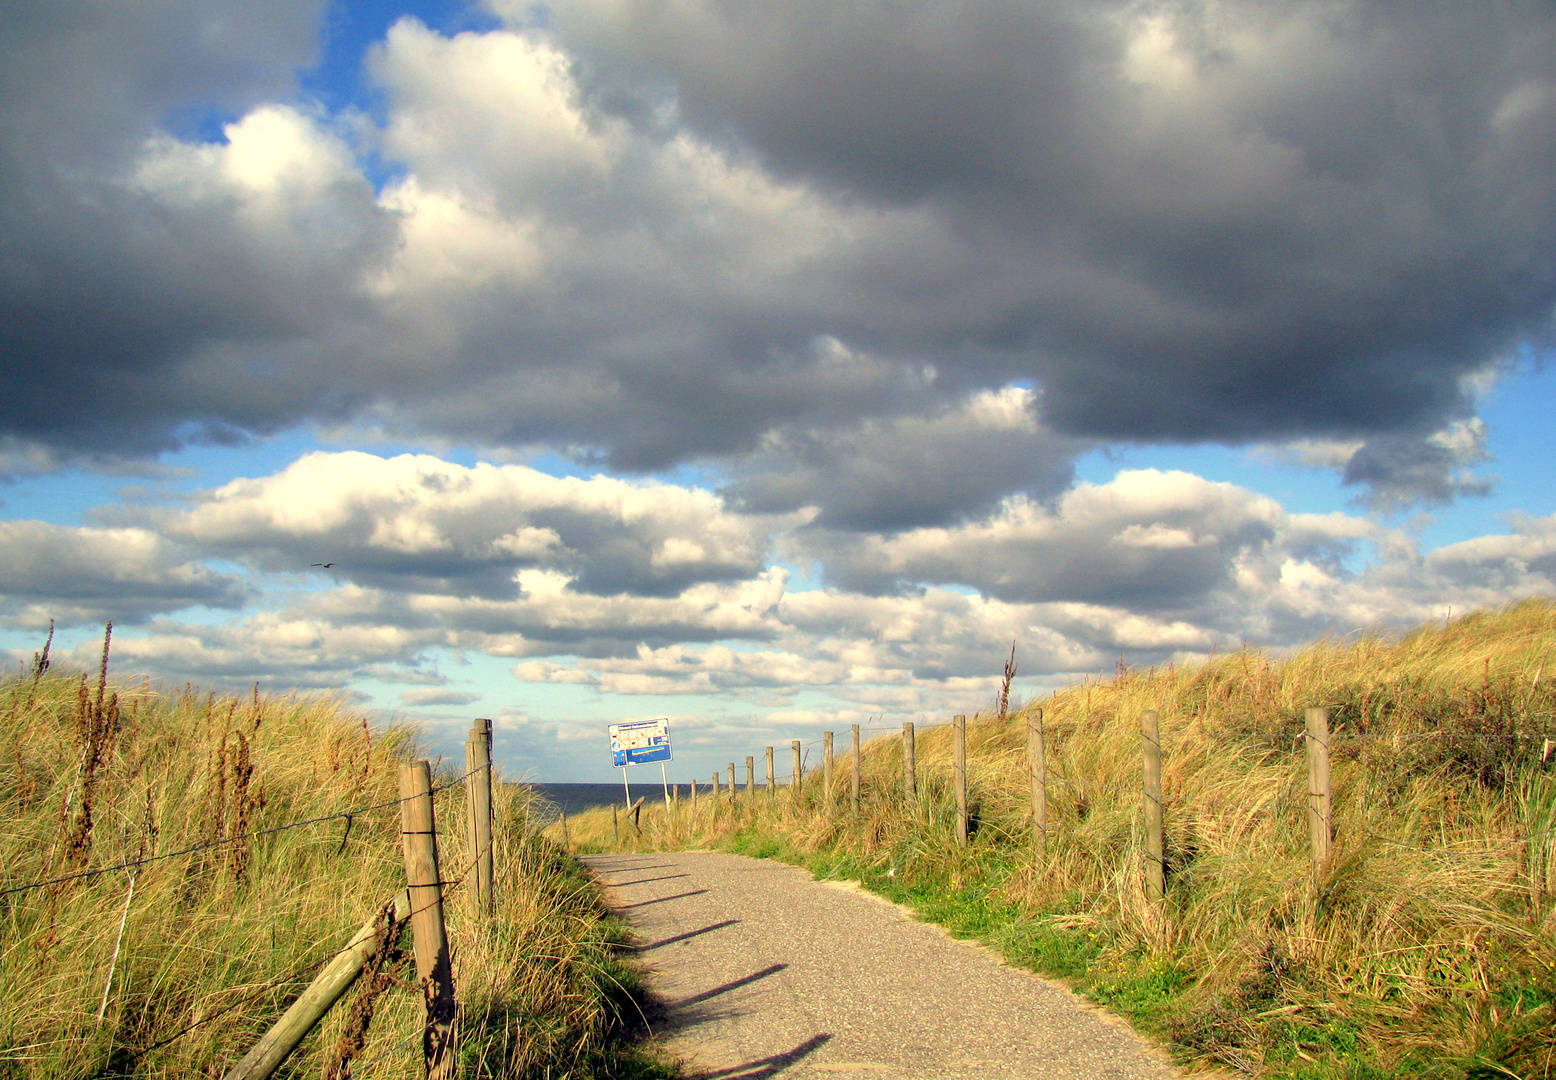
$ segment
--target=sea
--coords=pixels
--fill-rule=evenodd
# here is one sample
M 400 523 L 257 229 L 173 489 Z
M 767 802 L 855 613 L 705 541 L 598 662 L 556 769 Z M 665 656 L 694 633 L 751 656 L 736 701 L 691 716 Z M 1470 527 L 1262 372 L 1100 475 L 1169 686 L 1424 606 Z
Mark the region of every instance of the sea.
M 558 808 L 560 812 L 571 815 L 593 808 L 613 805 L 626 806 L 641 796 L 650 801 L 664 799 L 665 790 L 662 784 L 634 783 L 630 785 L 630 797 L 621 783 L 544 783 L 536 782 L 521 785 L 532 789 L 545 800 Z M 689 784 L 670 784 L 669 789 L 673 797 L 685 799 L 690 797 Z M 710 790 L 706 782 L 699 785 L 699 794 L 706 795 Z M 743 789 L 745 785 L 740 783 L 736 788 Z

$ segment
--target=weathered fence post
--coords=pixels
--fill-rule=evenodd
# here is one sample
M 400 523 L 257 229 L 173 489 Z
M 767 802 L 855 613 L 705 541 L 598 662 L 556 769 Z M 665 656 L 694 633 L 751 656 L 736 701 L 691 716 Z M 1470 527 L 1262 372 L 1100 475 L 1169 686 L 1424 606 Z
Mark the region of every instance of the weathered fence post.
M 469 847 L 473 861 L 476 909 L 483 918 L 492 915 L 495 909 L 493 890 L 494 869 L 492 831 L 492 805 L 490 743 L 490 720 L 477 719 L 466 745 L 466 782 Z
M 225 1080 L 265 1080 L 279 1068 L 318 1022 L 345 994 L 380 945 L 380 930 L 396 935 L 411 912 L 408 891 L 401 891 L 392 902 L 392 917 L 386 919 L 383 910 L 370 918 L 293 1003 L 276 1023 L 226 1075 Z
M 722 793 L 722 787 L 720 773 L 716 770 L 712 775 L 712 786 L 713 794 L 716 800 Z
M 697 809 L 698 799 L 698 788 L 696 779 L 692 779 L 689 784 L 690 788 L 689 796 L 690 810 L 695 815 Z
M 745 757 L 746 775 L 746 793 L 748 797 L 752 796 L 756 789 L 755 780 L 755 760 L 753 755 L 749 755 Z
M 1329 712 L 1324 708 L 1311 708 L 1306 711 L 1306 727 L 1305 736 L 1308 772 L 1308 801 L 1313 868 L 1321 869 L 1329 858 L 1333 838 L 1330 757 Z
M 966 721 L 965 715 L 956 715 L 953 721 L 954 755 L 953 772 L 957 818 L 957 842 L 964 846 L 968 843 L 969 829 L 967 782 Z
M 1144 868 L 1147 900 L 1159 903 L 1165 896 L 1166 873 L 1162 794 L 1162 753 L 1159 730 L 1158 714 L 1156 710 L 1144 710 L 1141 715 L 1141 731 L 1143 798 L 1145 837 Z
M 732 762 L 727 764 L 729 793 L 731 806 L 734 807 L 735 803 L 735 797 L 737 793 L 736 782 L 736 764 Z
M 400 767 L 399 786 L 402 810 L 402 838 L 409 896 L 416 969 L 424 991 L 425 1022 L 422 1041 L 427 1080 L 448 1080 L 455 1067 L 454 1026 L 457 1011 L 443 911 L 429 762 L 422 760 Z
M 774 748 L 768 745 L 765 749 L 765 769 L 767 792 L 770 797 L 774 794 L 775 788 Z
M 823 785 L 825 802 L 830 806 L 833 800 L 834 762 L 834 732 L 828 731 L 823 734 Z
M 1039 858 L 1046 856 L 1047 840 L 1046 761 L 1043 723 L 1044 717 L 1042 708 L 1036 707 L 1028 711 L 1028 757 L 1030 780 L 1030 792 L 1034 847 Z
M 619 844 L 620 840 L 620 834 L 618 808 L 614 802 L 611 805 L 612 815 L 613 844 Z
M 803 777 L 802 744 L 800 740 L 792 740 L 791 745 L 793 763 L 792 778 L 793 795 L 797 798 L 802 789 Z
M 906 721 L 902 728 L 902 740 L 901 744 L 904 798 L 911 803 L 916 800 L 917 791 L 916 776 L 916 742 L 914 724 Z
M 851 734 L 852 743 L 851 748 L 851 809 L 856 815 L 859 809 L 861 793 L 861 772 L 862 768 L 861 755 L 861 729 L 859 724 L 853 724 Z

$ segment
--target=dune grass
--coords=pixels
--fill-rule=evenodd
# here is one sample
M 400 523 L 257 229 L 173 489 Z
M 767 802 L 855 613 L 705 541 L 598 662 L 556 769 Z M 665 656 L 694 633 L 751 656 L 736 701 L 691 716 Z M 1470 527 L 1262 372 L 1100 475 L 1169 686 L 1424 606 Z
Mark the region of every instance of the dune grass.
M 325 961 L 405 883 L 399 836 L 397 767 L 420 752 L 412 729 L 379 730 L 329 698 L 225 698 L 187 688 L 173 691 L 48 670 L 41 664 L 0 684 L 0 890 L 210 843 L 208 850 L 0 897 L 0 1078 L 221 1076 L 273 1022 Z M 651 1077 L 667 1073 L 616 1035 L 637 1016 L 635 974 L 620 956 L 625 928 L 607 916 L 595 887 L 572 859 L 540 836 L 526 788 L 500 783 L 494 793 L 498 916 L 484 925 L 475 918 L 468 888 L 450 888 L 447 912 L 460 1014 L 460 1077 Z M 421 1007 L 412 962 L 389 951 L 371 998 L 365 978 L 305 1042 L 281 1075 L 337 1076 L 346 1050 L 354 1077 L 419 1076 Z M 435 797 L 443 874 L 459 880 L 467 868 L 463 787 L 455 782 Z M 357 814 L 243 840 L 244 834 L 360 808 Z M 448 786 L 456 773 L 443 765 L 436 778 Z
M 760 791 L 644 810 L 641 836 L 628 825 L 613 836 L 609 810 L 571 819 L 571 839 L 586 849 L 719 848 L 798 861 L 824 876 L 855 878 L 960 934 L 982 938 L 1015 962 L 1064 979 L 1169 1044 L 1183 1062 L 1273 1078 L 1544 1077 L 1556 1071 L 1556 867 L 1556 776 L 1556 604 L 1532 601 L 1419 629 L 1407 636 L 1319 642 L 1282 661 L 1244 650 L 1189 667 L 1131 671 L 1068 688 L 1005 719 L 977 715 L 969 723 L 970 784 L 975 830 L 968 848 L 955 843 L 949 726 L 918 732 L 919 798 L 902 798 L 900 739 L 891 735 L 865 744 L 864 799 L 856 814 L 846 799 L 849 759 L 841 753 L 832 794 L 814 776 L 799 790 Z M 1141 871 L 1140 711 L 1160 711 L 1169 866 L 1168 894 L 1160 907 L 1146 902 Z M 1316 874 L 1310 860 L 1301 715 L 1314 704 L 1332 710 L 1336 848 L 1329 864 Z M 1038 857 L 1030 824 L 1025 749 L 1029 710 L 1042 707 L 1047 740 L 1049 832 L 1046 856 Z

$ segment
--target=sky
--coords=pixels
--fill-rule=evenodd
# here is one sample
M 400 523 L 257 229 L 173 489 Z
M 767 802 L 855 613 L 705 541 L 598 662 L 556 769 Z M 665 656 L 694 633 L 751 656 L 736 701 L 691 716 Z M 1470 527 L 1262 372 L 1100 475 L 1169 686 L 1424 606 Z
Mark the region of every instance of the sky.
M 430 754 L 454 755 L 473 716 L 493 718 L 507 774 L 557 782 L 611 780 L 607 724 L 668 716 L 681 782 L 772 746 L 861 723 L 868 735 L 991 707 L 1013 644 L 1020 700 L 1126 665 L 1186 663 L 1245 645 L 1282 653 L 1317 637 L 1387 632 L 1556 591 L 1555 375 L 1550 368 L 1556 296 L 1556 7 L 1533 0 L 1466 5 L 1347 0 L 790 0 L 331 1 L 18 0 L 0 24 L 0 648 L 24 666 L 55 623 L 54 658 L 90 669 L 111 619 L 115 673 L 228 692 L 330 692 L 381 720 L 419 723 Z

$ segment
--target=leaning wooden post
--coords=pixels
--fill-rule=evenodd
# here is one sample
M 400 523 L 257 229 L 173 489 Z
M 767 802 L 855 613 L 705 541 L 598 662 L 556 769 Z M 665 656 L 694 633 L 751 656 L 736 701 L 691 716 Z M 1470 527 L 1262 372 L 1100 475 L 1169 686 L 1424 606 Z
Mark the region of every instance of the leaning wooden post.
M 225 1076 L 225 1080 L 265 1080 L 277 1070 L 325 1014 L 344 996 L 374 953 L 384 944 L 381 939 L 384 930 L 396 935 L 411 911 L 408 891 L 401 891 L 392 902 L 392 920 L 382 910 L 363 925 L 340 953 L 336 955 L 286 1011 L 280 1019 Z
M 1329 717 L 1328 710 L 1324 708 L 1311 708 L 1306 711 L 1306 738 L 1308 777 L 1308 801 L 1312 860 L 1315 869 L 1322 869 L 1329 857 L 1333 841 Z
M 1031 812 L 1033 825 L 1033 840 L 1036 853 L 1039 858 L 1046 856 L 1047 840 L 1046 757 L 1045 753 L 1043 721 L 1044 717 L 1042 708 L 1036 706 L 1028 712 L 1028 757 L 1030 781 Z
M 476 909 L 483 918 L 494 914 L 493 878 L 494 874 L 492 826 L 491 760 L 486 734 L 477 726 L 466 745 L 468 834 L 474 872 Z
M 916 742 L 914 724 L 906 721 L 902 728 L 902 760 L 904 797 L 910 803 L 916 801 L 917 790 L 916 777 Z
M 429 763 L 423 760 L 400 767 L 399 786 L 402 810 L 402 841 L 411 908 L 411 922 L 417 975 L 424 989 L 425 1023 L 423 1033 L 425 1076 L 430 1080 L 449 1080 L 455 1068 L 454 1025 L 457 1011 L 442 904 Z
M 862 755 L 861 750 L 861 729 L 859 724 L 853 724 L 851 734 L 851 809 L 856 815 L 859 811 L 861 792 Z
M 775 789 L 774 748 L 770 746 L 765 748 L 765 770 L 767 791 L 769 796 L 773 796 Z
M 792 772 L 792 794 L 797 798 L 802 790 L 803 773 L 802 744 L 800 740 L 792 740 L 791 745 L 793 765 Z
M 749 755 L 745 757 L 746 775 L 746 792 L 749 797 L 755 792 L 755 760 L 753 755 Z
M 1144 865 L 1146 897 L 1153 903 L 1161 901 L 1165 896 L 1166 873 L 1162 794 L 1162 754 L 1157 710 L 1144 710 L 1141 715 L 1141 737 L 1145 842 Z
M 956 715 L 953 722 L 954 750 L 953 770 L 957 817 L 957 842 L 964 847 L 968 843 L 969 825 L 967 786 L 966 722 L 965 715 Z
M 828 731 L 823 733 L 823 783 L 824 797 L 829 807 L 833 799 L 834 763 L 834 732 Z

